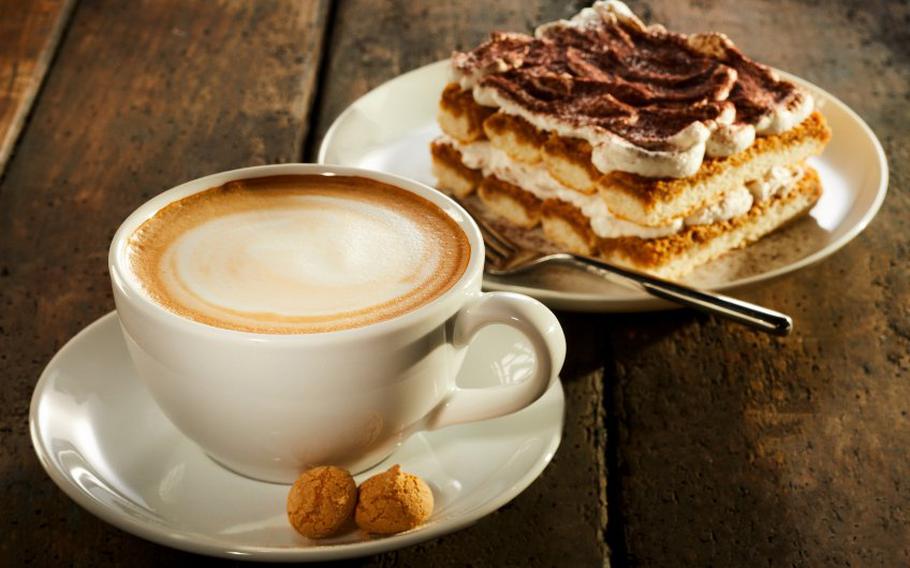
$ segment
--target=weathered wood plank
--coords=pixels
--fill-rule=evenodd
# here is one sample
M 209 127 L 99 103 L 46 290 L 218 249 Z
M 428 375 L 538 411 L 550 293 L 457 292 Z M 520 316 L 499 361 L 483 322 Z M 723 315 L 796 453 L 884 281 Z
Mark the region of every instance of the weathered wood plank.
M 0 91 L 0 176 L 2 176 L 5 166 L 45 75 L 49 63 L 55 51 L 61 34 L 67 22 L 75 0 L 37 0 L 25 2 L 21 0 L 0 0 Z
M 30 394 L 39 373 L 53 353 L 78 330 L 113 307 L 106 267 L 107 248 L 115 228 L 130 211 L 153 195 L 184 180 L 220 170 L 247 165 L 296 160 L 300 154 L 320 56 L 327 6 L 325 2 L 227 2 L 172 0 L 125 2 L 100 0 L 80 2 L 33 114 L 0 188 L 0 368 L 0 498 L 4 512 L 0 521 L 0 566 L 19 566 L 30 560 L 49 565 L 167 565 L 181 555 L 122 533 L 80 509 L 53 485 L 36 460 L 29 441 L 27 417 Z
M 437 566 L 592 566 L 606 563 L 605 429 L 601 402 L 603 353 L 600 330 L 602 317 L 563 314 L 561 318 L 569 338 L 568 364 L 563 375 L 567 396 L 566 432 L 560 451 L 539 480 L 510 504 L 473 527 L 426 544 L 366 560 L 366 565 Z M 447 57 L 453 49 L 469 47 L 484 39 L 491 30 L 527 30 L 538 23 L 574 13 L 574 7 L 551 2 L 444 3 L 432 2 L 409 4 L 400 2 L 359 0 L 338 4 L 320 103 L 317 132 L 321 135 L 348 104 L 375 86 L 413 68 Z M 310 156 L 315 158 L 315 145 Z
M 849 104 L 869 122 L 886 147 L 892 171 L 889 196 L 880 215 L 858 240 L 825 262 L 741 295 L 792 314 L 797 322 L 793 337 L 773 340 L 715 320 L 685 312 L 614 319 L 615 370 L 608 372 L 616 386 L 614 411 L 618 413 L 619 474 L 610 478 L 621 486 L 622 521 L 630 561 L 646 566 L 698 565 L 739 566 L 907 565 L 910 560 L 910 418 L 910 357 L 910 278 L 907 221 L 910 217 L 910 147 L 905 136 L 910 127 L 910 58 L 907 49 L 908 5 L 881 2 L 854 9 L 852 3 L 711 2 L 692 5 L 666 1 L 633 4 L 653 20 L 684 30 L 722 29 L 754 57 L 812 80 Z

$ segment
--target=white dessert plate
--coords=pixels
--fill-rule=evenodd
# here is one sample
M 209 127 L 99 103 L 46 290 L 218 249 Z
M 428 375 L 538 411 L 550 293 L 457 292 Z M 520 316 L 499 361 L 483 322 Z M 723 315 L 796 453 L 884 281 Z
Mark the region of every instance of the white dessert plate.
M 814 85 L 781 71 L 781 75 L 813 93 L 833 132 L 833 137 L 822 156 L 809 160 L 821 176 L 824 194 L 809 216 L 744 249 L 732 252 L 699 268 L 683 280 L 688 284 L 715 290 L 726 290 L 758 283 L 807 266 L 832 254 L 862 231 L 878 211 L 887 190 L 888 170 L 881 144 L 861 118 L 841 101 Z M 362 167 L 390 172 L 434 185 L 428 145 L 441 132 L 435 122 L 438 99 L 448 77 L 448 61 L 440 61 L 404 74 L 381 85 L 356 101 L 338 117 L 324 137 L 318 157 L 320 163 Z M 672 305 L 636 290 L 627 289 L 580 271 L 565 269 L 548 269 L 509 279 L 485 277 L 484 288 L 526 293 L 556 308 L 589 311 L 638 311 L 667 308 Z
M 526 409 L 506 417 L 413 435 L 387 461 L 356 477 L 357 482 L 396 463 L 427 480 L 434 492 L 436 507 L 429 521 L 415 530 L 388 537 L 368 537 L 355 530 L 331 539 L 312 541 L 297 534 L 288 524 L 284 506 L 289 486 L 259 482 L 234 474 L 213 462 L 166 419 L 133 372 L 115 312 L 84 328 L 55 355 L 40 377 L 32 399 L 30 417 L 31 436 L 38 457 L 54 482 L 79 505 L 111 524 L 143 538 L 179 549 L 226 558 L 277 561 L 318 561 L 367 555 L 404 547 L 463 528 L 507 503 L 538 477 L 554 455 L 561 438 L 565 396 L 557 378 L 543 397 Z M 534 357 L 528 342 L 517 332 L 502 325 L 483 329 L 467 355 L 458 383 L 466 387 L 521 381 L 533 369 Z

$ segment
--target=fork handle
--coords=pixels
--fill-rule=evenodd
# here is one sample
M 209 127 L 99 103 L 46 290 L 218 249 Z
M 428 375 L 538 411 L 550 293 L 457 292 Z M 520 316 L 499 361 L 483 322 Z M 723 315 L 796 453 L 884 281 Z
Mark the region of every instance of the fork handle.
M 722 317 L 774 335 L 787 336 L 792 329 L 792 319 L 785 314 L 754 304 L 723 295 L 696 289 L 631 270 L 612 265 L 593 258 L 577 255 L 568 255 L 572 262 L 591 272 L 601 275 L 605 272 L 614 275 L 651 295 Z

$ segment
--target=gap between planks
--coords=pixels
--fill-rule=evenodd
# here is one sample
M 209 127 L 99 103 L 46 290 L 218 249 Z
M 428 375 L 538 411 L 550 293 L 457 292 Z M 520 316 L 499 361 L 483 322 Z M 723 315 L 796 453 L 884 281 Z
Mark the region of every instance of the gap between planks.
M 17 143 L 26 128 L 34 107 L 72 18 L 77 0 L 62 0 L 44 38 L 39 45 L 27 46 L 25 53 L 12 54 L 23 58 L 4 62 L 5 57 L 0 56 L 0 63 L 10 64 L 9 91 L 5 94 L 0 93 L 0 182 L 3 178 L 6 166 L 15 151 Z M 43 10 L 42 2 L 19 3 L 20 16 L 26 19 L 34 15 L 30 10 Z M 17 69 L 24 64 L 28 76 L 20 90 L 17 86 Z M 37 48 L 36 52 L 29 53 L 29 48 Z M 2 3 L 16 3 L 16 0 L 8 0 Z M 28 44 L 27 38 L 22 38 L 21 42 Z M 19 29 L 25 29 L 25 21 Z

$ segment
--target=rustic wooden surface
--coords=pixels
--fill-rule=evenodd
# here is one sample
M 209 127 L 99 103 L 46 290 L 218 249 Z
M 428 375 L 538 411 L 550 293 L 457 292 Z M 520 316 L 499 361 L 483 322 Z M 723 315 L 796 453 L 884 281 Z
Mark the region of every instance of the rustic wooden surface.
M 863 234 L 833 258 L 742 295 L 790 312 L 798 323 L 793 337 L 774 340 L 692 312 L 612 316 L 560 314 L 569 339 L 566 431 L 560 451 L 543 476 L 511 504 L 464 531 L 416 547 L 349 563 L 367 566 L 602 565 L 796 565 L 900 566 L 910 564 L 910 312 L 909 237 L 910 9 L 906 3 L 714 1 L 689 4 L 657 0 L 629 4 L 647 19 L 685 30 L 722 29 L 751 55 L 815 82 L 841 98 L 867 120 L 885 146 L 891 167 L 890 193 L 879 216 Z M 379 1 L 214 3 L 205 0 L 134 3 L 79 0 L 53 57 L 53 63 L 0 185 L 0 504 L 0 564 L 157 565 L 186 560 L 217 563 L 153 545 L 112 528 L 77 507 L 44 475 L 29 445 L 27 403 L 39 372 L 62 342 L 112 307 L 105 261 L 108 240 L 123 217 L 141 202 L 181 180 L 240 165 L 313 159 L 321 134 L 350 101 L 389 78 L 473 44 L 493 28 L 519 30 L 575 12 L 585 2 L 383 2 Z M 7 16 L 27 17 L 0 0 L 0 30 L 19 29 Z M 10 52 L 9 31 L 0 33 L 0 78 Z M 45 40 L 16 32 L 14 45 L 44 45 Z
M 60 35 L 71 12 L 74 0 L 37 0 L 26 2 L 19 0 L 0 0 L 0 81 L 0 176 L 6 163 L 45 75 L 49 63 L 56 49 Z

